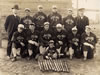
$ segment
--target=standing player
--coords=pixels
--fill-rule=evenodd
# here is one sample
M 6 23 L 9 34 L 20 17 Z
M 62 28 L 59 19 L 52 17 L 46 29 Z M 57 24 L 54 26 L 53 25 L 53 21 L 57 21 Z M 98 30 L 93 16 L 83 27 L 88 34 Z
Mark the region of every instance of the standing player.
M 59 58 L 61 55 L 65 55 L 65 49 L 67 46 L 67 42 L 68 44 L 67 39 L 67 34 L 65 30 L 63 30 L 63 26 L 61 24 L 57 24 L 56 26 L 55 37 L 56 47 L 59 54 Z
M 43 6 L 41 5 L 38 6 L 38 11 L 33 17 L 33 22 L 34 22 L 36 26 L 36 30 L 41 31 L 43 30 L 44 21 L 45 23 L 47 21 L 47 17 L 45 13 L 43 11 Z
M 32 24 L 32 21 L 33 19 L 30 15 L 31 10 L 29 8 L 25 8 L 25 16 L 21 19 L 21 23 L 25 26 L 25 29 L 28 29 L 30 24 Z
M 50 23 L 50 28 L 52 29 L 56 29 L 56 25 L 60 23 L 62 23 L 62 16 L 58 13 L 57 8 L 57 6 L 52 6 L 52 13 L 48 16 L 48 20 Z
M 78 58 L 82 57 L 81 56 L 80 41 L 81 36 L 77 33 L 77 29 L 78 28 L 74 27 L 73 26 L 72 31 L 68 36 L 69 46 L 69 52 L 70 58 L 71 60 L 73 56 L 77 57 Z
M 44 25 L 44 29 L 41 33 L 40 40 L 40 54 L 44 54 L 46 51 L 46 49 L 48 46 L 49 41 L 53 39 L 53 34 L 49 27 L 50 23 L 49 25 L 49 22 L 45 22 Z
M 78 29 L 78 33 L 81 35 L 84 31 L 85 33 L 85 26 L 89 25 L 89 21 L 88 16 L 87 18 L 84 14 L 84 10 L 86 9 L 83 8 L 81 8 L 77 11 L 79 11 L 79 15 L 75 18 L 76 22 L 76 25 Z
M 32 56 L 34 59 L 39 52 L 39 48 L 38 50 L 39 46 L 39 32 L 35 30 L 35 24 L 33 23 L 34 24 L 30 24 L 29 27 L 27 38 L 28 42 L 28 50 L 29 56 L 29 60 L 32 59 Z
M 72 17 L 73 12 L 72 9 L 68 9 L 68 14 L 67 12 L 68 16 L 64 18 L 63 19 L 63 23 L 64 27 L 67 32 L 71 33 L 71 29 L 75 26 L 75 20 L 73 16 Z
M 7 53 L 7 57 L 9 60 L 11 53 L 11 48 L 12 44 L 11 39 L 14 32 L 17 31 L 18 24 L 20 23 L 20 18 L 17 14 L 19 9 L 18 5 L 15 5 L 12 9 L 12 15 L 10 15 L 6 18 L 5 25 L 5 29 L 8 34 L 8 40 Z
M 97 40 L 96 35 L 91 32 L 91 28 L 88 26 L 87 25 L 85 31 L 82 35 L 82 37 L 81 41 L 83 45 L 82 49 L 83 47 L 83 52 L 84 60 L 88 59 L 92 59 L 94 56 L 95 50 L 95 46 L 97 42 Z
M 14 34 L 12 38 L 12 52 L 13 56 L 12 61 L 16 61 L 16 59 L 17 55 L 21 55 L 22 56 L 24 51 L 22 51 L 26 49 L 24 49 L 25 47 L 26 38 L 24 37 L 26 37 L 24 31 L 23 33 L 24 25 L 23 24 L 19 24 L 18 27 L 18 29 Z

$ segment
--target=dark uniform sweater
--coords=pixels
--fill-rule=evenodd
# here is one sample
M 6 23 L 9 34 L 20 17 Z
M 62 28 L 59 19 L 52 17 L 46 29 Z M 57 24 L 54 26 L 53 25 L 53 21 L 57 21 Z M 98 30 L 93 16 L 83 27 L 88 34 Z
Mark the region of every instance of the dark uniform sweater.
M 68 16 L 64 18 L 63 19 L 63 24 L 66 30 L 71 32 L 71 30 L 75 25 L 75 20 L 73 16 Z
M 33 17 L 33 21 L 36 25 L 36 27 L 43 27 L 45 21 L 46 22 L 47 21 L 47 17 L 45 13 L 41 12 L 37 12 Z
M 30 16 L 26 16 L 21 19 L 21 23 L 25 25 L 25 28 L 29 28 L 29 25 L 33 23 L 33 18 Z
M 58 13 L 52 13 L 48 16 L 48 20 L 50 23 L 50 27 L 55 27 L 58 23 L 62 23 L 62 16 Z

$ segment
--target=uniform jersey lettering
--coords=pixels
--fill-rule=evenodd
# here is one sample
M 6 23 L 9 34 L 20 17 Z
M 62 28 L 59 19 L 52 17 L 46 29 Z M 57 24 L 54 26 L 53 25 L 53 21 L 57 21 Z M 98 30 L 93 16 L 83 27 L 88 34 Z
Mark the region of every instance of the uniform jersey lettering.
M 39 20 L 44 20 L 46 18 L 44 16 L 40 15 L 39 16 L 38 15 L 36 19 Z
M 70 25 L 71 25 L 75 22 L 71 19 L 67 19 L 65 22 Z

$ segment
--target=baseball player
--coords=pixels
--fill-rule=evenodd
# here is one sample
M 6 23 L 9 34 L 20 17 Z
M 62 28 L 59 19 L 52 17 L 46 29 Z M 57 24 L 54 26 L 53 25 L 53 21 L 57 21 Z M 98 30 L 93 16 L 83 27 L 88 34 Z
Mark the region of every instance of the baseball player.
M 83 52 L 84 60 L 91 59 L 94 57 L 95 50 L 95 46 L 97 42 L 97 39 L 95 34 L 90 31 L 92 31 L 90 26 L 86 26 L 86 27 L 85 31 L 82 35 L 81 41 L 83 46 L 82 48 Z
M 53 39 L 53 33 L 49 28 L 49 22 L 45 22 L 44 25 L 44 29 L 41 33 L 40 38 L 40 54 L 42 54 L 46 51 L 45 50 L 48 46 L 49 41 L 52 39 Z
M 84 32 L 85 32 L 85 26 L 89 25 L 89 21 L 88 17 L 84 15 L 85 8 L 84 10 L 84 8 L 80 8 L 78 11 L 79 15 L 75 18 L 76 25 L 78 29 L 78 33 L 81 34 Z
M 44 26 L 43 25 L 45 24 L 43 23 L 47 21 L 47 17 L 45 13 L 43 11 L 43 6 L 41 5 L 38 6 L 38 11 L 33 17 L 33 22 L 34 22 L 36 26 L 36 30 L 42 31 Z
M 39 33 L 36 29 L 35 31 L 35 24 L 33 23 L 29 25 L 28 35 L 27 36 L 28 43 L 28 47 L 29 59 L 28 57 L 29 60 L 36 57 L 36 56 L 39 52 L 39 48 L 38 50 L 39 46 Z
M 72 9 L 68 9 L 68 14 L 67 12 L 68 15 L 67 16 L 63 18 L 63 24 L 66 31 L 67 29 L 67 32 L 71 33 L 72 30 L 71 30 L 75 25 L 75 19 L 72 15 L 73 13 Z
M 63 28 L 62 24 L 57 24 L 56 26 L 55 37 L 56 47 L 59 54 L 59 57 L 65 55 L 65 49 L 67 46 L 67 40 L 68 42 L 67 37 L 67 32 L 66 31 L 61 28 Z
M 47 50 L 44 55 L 44 58 L 47 59 L 57 59 L 57 54 L 58 54 L 54 45 L 54 41 L 52 40 L 51 40 L 49 41 L 49 45 L 46 50 Z
M 59 23 L 62 23 L 62 16 L 58 13 L 57 8 L 57 6 L 52 6 L 52 13 L 48 15 L 48 20 L 50 23 L 50 28 L 52 29 L 56 29 L 56 25 Z
M 72 28 L 72 34 L 71 32 L 68 36 L 69 46 L 69 51 L 70 59 L 74 58 L 72 57 L 74 56 L 78 58 L 82 57 L 81 56 L 80 42 L 80 40 L 81 36 L 77 33 L 77 29 L 76 26 Z
M 22 55 L 24 53 L 22 53 L 25 47 L 26 38 L 24 37 L 26 37 L 24 31 L 23 33 L 24 25 L 23 24 L 19 24 L 18 27 L 18 31 L 17 31 L 13 34 L 12 41 L 12 52 L 13 56 L 12 61 L 16 61 L 17 54 L 18 55 Z
M 30 15 L 31 10 L 29 9 L 31 8 L 25 8 L 25 15 L 22 19 L 21 17 L 21 22 L 24 26 L 25 24 L 25 29 L 28 29 L 30 24 L 32 24 L 33 20 L 32 22 L 33 19 Z

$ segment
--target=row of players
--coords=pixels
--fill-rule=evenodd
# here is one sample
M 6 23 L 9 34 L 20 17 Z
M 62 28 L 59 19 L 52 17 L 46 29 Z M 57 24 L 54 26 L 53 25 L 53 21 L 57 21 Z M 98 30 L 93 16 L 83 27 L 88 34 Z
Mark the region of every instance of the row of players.
M 18 54 L 19 54 L 23 57 L 24 54 L 25 56 L 25 53 L 28 53 L 28 59 L 31 59 L 37 57 L 37 55 L 41 55 L 46 59 L 56 59 L 64 57 L 69 56 L 70 60 L 71 59 L 74 57 L 79 58 L 83 58 L 84 60 L 93 58 L 94 56 L 95 50 L 95 46 L 97 42 L 97 39 L 95 35 L 91 32 L 91 28 L 90 26 L 86 26 L 85 32 L 81 35 L 77 33 L 78 31 L 76 27 L 76 26 L 71 29 L 71 33 L 68 33 L 70 32 L 64 30 L 62 25 L 61 24 L 57 24 L 55 30 L 50 31 L 52 30 L 50 28 L 50 24 L 49 22 L 45 22 L 44 25 L 44 27 L 42 31 L 40 32 L 36 30 L 36 27 L 34 23 L 33 23 L 29 25 L 29 29 L 25 29 L 24 25 L 23 24 L 19 24 L 18 27 L 18 29 L 14 34 L 12 38 L 12 52 L 13 56 L 12 61 L 15 61 Z
M 87 18 L 84 14 L 85 9 L 83 8 L 81 8 L 77 11 L 79 11 L 79 15 L 77 17 L 73 17 L 73 11 L 72 9 L 68 9 L 67 14 L 68 15 L 63 18 L 62 16 L 58 11 L 58 10 L 57 6 L 52 6 L 52 14 L 51 12 L 48 16 L 44 13 L 43 8 L 43 6 L 41 5 L 38 6 L 38 11 L 37 11 L 32 18 L 31 14 L 30 16 L 31 12 L 30 8 L 25 8 L 25 16 L 21 18 L 17 15 L 18 13 L 19 7 L 17 6 L 16 5 L 13 9 L 12 7 L 13 11 L 12 9 L 14 15 L 9 15 L 6 20 L 5 25 L 5 29 L 7 32 L 8 25 L 10 20 L 13 19 L 14 24 L 15 22 L 14 27 L 14 28 L 13 30 L 13 26 L 9 25 L 10 30 L 9 28 L 8 32 L 12 32 L 16 30 L 15 27 L 16 29 L 19 23 L 24 24 L 26 29 L 28 29 L 28 28 L 31 23 L 35 23 L 36 27 L 37 30 L 41 31 L 43 30 L 43 26 L 44 22 L 48 21 L 50 23 L 50 27 L 51 29 L 55 29 L 55 28 L 58 23 L 62 24 L 65 29 L 70 32 L 72 27 L 74 27 L 76 25 L 78 29 L 78 31 L 81 35 L 84 31 L 85 30 L 85 26 L 89 25 L 89 21 L 88 16 Z M 12 17 L 15 16 L 15 18 Z M 17 20 L 16 22 L 14 21 Z M 11 24 L 13 24 L 12 22 Z

